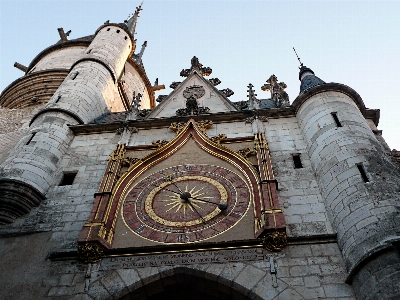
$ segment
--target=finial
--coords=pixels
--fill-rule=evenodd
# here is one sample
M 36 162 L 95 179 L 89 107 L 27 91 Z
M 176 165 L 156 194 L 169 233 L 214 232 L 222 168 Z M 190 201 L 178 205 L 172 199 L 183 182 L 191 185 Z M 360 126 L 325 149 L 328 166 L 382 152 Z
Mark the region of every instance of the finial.
M 142 63 L 142 58 L 144 51 L 147 46 L 147 41 L 145 41 L 142 46 L 140 53 L 136 56 L 136 63 L 139 65 L 143 64 Z
M 303 67 L 303 64 L 300 59 L 294 47 L 293 48 L 293 49 L 300 64 L 299 70 L 301 67 Z
M 248 103 L 248 108 L 252 110 L 254 109 L 258 109 L 259 107 L 259 102 L 257 98 L 256 99 L 257 93 L 256 95 L 253 89 L 254 86 L 250 83 L 249 84 L 247 87 L 250 88 L 247 90 L 248 94 L 247 98 L 248 97 L 249 98 Z
M 135 33 L 135 31 L 140 12 L 142 10 L 142 6 L 144 1 L 142 1 L 142 3 L 137 7 L 136 8 L 135 13 L 131 16 L 127 22 L 127 24 L 128 28 L 132 35 L 136 34 Z
M 207 76 L 211 75 L 212 71 L 212 69 L 208 67 L 203 67 L 203 66 L 199 61 L 199 60 L 196 56 L 192 56 L 194 57 L 191 60 L 191 68 L 189 69 L 184 69 L 180 72 L 180 76 L 184 77 L 188 77 L 189 75 L 195 71 L 199 71 L 202 76 Z

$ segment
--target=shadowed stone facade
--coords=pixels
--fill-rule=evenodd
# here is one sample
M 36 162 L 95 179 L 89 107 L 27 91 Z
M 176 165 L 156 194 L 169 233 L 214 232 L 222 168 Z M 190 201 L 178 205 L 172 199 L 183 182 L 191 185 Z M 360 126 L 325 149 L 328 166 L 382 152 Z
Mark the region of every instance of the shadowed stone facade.
M 140 6 L 131 19 L 122 24 L 106 23 L 91 36 L 75 40 L 62 40 L 39 53 L 27 68 L 24 76 L 10 84 L 0 95 L 0 139 L 0 239 L 1 299 L 363 299 L 396 299 L 400 297 L 399 218 L 400 174 L 397 151 L 390 151 L 378 129 L 379 110 L 365 108 L 360 95 L 346 85 L 324 82 L 305 66 L 300 69 L 301 92 L 291 104 L 283 89 L 287 86 L 273 75 L 263 88 L 271 91 L 271 99 L 257 99 L 252 88 L 247 101 L 232 104 L 227 93 L 215 88 L 217 78 L 207 79 L 213 70 L 203 66 L 195 56 L 189 69 L 183 69 L 184 80 L 177 83 L 171 94 L 160 97 L 160 103 L 156 106 L 154 93 L 162 87 L 158 82 L 152 86 L 135 51 L 134 32 Z

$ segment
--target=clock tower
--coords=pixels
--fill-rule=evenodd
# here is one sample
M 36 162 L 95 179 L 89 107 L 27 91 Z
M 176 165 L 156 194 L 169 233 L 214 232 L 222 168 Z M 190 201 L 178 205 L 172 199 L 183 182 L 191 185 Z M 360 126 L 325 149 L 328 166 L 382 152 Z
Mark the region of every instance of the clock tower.
M 182 80 L 172 82 L 170 94 L 154 96 L 165 87 L 157 81 L 152 85 L 145 72 L 144 53 L 146 41 L 138 52 L 134 35 L 141 5 L 132 17 L 122 23 L 104 23 L 90 36 L 70 41 L 60 27 L 60 41 L 36 55 L 29 67 L 16 64 L 25 74 L 5 89 L 0 96 L 1 112 L 7 115 L 8 132 L 1 133 L 0 160 L 0 268 L 8 272 L 0 272 L 0 299 L 195 299 L 396 299 L 400 298 L 399 213 L 400 172 L 398 163 L 377 129 L 379 110 L 366 108 L 359 94 L 347 85 L 326 82 L 316 76 L 310 68 L 300 65 L 300 93 L 288 96 L 285 83 L 270 75 L 262 87 L 247 86 L 248 98 L 231 101 L 234 91 L 245 87 L 219 87 L 221 80 L 195 56 L 188 62 L 187 68 L 175 67 Z M 264 91 L 266 96 L 257 98 L 257 89 Z M 16 127 L 22 115 L 25 119 L 21 128 Z

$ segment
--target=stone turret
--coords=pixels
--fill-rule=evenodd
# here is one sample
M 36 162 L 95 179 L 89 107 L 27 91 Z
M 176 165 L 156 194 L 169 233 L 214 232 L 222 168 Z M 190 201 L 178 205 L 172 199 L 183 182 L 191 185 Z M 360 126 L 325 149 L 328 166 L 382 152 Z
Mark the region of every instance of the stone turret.
M 124 24 L 117 24 L 107 23 L 99 28 L 87 49 L 74 63 L 65 79 L 44 108 L 34 115 L 31 121 L 29 132 L 21 138 L 14 150 L 2 165 L 0 171 L 0 223 L 10 223 L 16 218 L 30 211 L 32 207 L 36 206 L 43 200 L 48 189 L 54 182 L 57 172 L 57 164 L 66 152 L 74 136 L 67 125 L 85 124 L 112 109 L 124 110 L 124 106 L 119 97 L 117 81 L 121 76 L 126 62 L 134 51 L 135 45 L 132 28 Z
M 313 74 L 312 69 L 302 66 L 299 76 L 301 83 L 301 93 L 293 103 L 301 130 L 307 142 L 307 150 L 329 213 L 332 226 L 337 233 L 338 243 L 344 257 L 349 272 L 348 283 L 352 283 L 358 299 L 370 299 L 368 295 L 384 298 L 395 295 L 398 284 L 396 277 L 400 264 L 396 246 L 400 238 L 400 217 L 398 211 L 399 205 L 400 175 L 382 146 L 373 133 L 371 126 L 362 115 L 366 109 L 360 96 L 350 87 L 335 83 L 325 83 Z

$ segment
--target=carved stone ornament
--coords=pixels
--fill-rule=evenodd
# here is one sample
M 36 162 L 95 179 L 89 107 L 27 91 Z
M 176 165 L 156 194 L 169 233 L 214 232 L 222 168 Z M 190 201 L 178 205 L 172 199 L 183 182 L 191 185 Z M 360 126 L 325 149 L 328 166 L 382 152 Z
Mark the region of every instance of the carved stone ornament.
M 170 127 L 168 128 L 173 131 L 177 134 L 179 134 L 182 130 L 184 127 L 186 123 L 182 122 L 173 122 L 175 123 L 171 123 Z
M 183 96 L 187 99 L 191 98 L 189 97 L 195 97 L 193 98 L 198 99 L 205 95 L 205 90 L 203 86 L 196 85 L 192 85 L 194 86 L 187 87 L 183 93 Z
M 196 98 L 192 96 L 190 96 L 186 101 L 186 108 L 182 108 L 177 110 L 176 113 L 177 116 L 181 116 L 198 115 L 208 113 L 210 109 L 207 107 L 202 107 L 198 106 L 198 104 Z
M 247 158 L 251 156 L 255 156 L 256 155 L 256 151 L 253 149 L 247 148 L 243 148 L 245 149 L 241 149 L 236 152 L 242 156 L 247 159 Z
M 159 140 L 152 142 L 152 145 L 157 146 L 157 148 L 160 148 L 164 146 L 169 143 L 169 141 L 163 140 Z
M 194 56 L 191 60 L 191 68 L 189 69 L 184 69 L 180 72 L 180 76 L 184 77 L 188 77 L 189 75 L 195 71 L 199 72 L 202 76 L 207 76 L 211 75 L 212 71 L 212 69 L 208 67 L 203 67 L 203 65 L 201 64 L 196 56 Z
M 146 118 L 151 112 L 153 110 L 149 109 L 142 109 L 144 110 L 140 110 L 138 116 L 142 118 Z
M 160 103 L 161 102 L 167 98 L 169 96 L 167 95 L 159 95 L 156 100 L 156 101 Z
M 227 97 L 229 97 L 233 95 L 234 93 L 231 89 L 227 88 L 226 89 L 218 90 L 222 93 Z
M 248 108 L 248 102 L 246 101 L 241 101 L 237 102 L 234 102 L 233 105 L 240 111 L 244 109 Z
M 138 133 L 138 128 L 129 126 L 126 124 L 124 124 L 124 127 L 121 127 L 117 129 L 116 134 L 119 135 L 123 133 L 125 129 L 131 133 Z
M 216 86 L 220 84 L 222 82 L 217 78 L 213 78 L 209 79 L 209 82 L 214 86 Z
M 179 86 L 180 83 L 181 85 L 181 82 L 174 82 L 176 81 L 172 82 L 170 85 L 170 88 L 175 89 Z
M 270 91 L 271 95 L 271 98 L 276 102 L 277 106 L 278 107 L 282 107 L 289 106 L 290 104 L 288 94 L 283 90 L 288 86 L 283 82 L 278 82 L 277 78 L 274 74 L 270 76 L 270 77 L 266 82 L 268 83 L 263 85 L 261 88 L 264 91 Z
M 227 139 L 227 136 L 224 134 L 220 134 L 217 136 L 211 137 L 210 140 L 215 143 L 219 145 L 221 145 L 221 141 Z
M 268 122 L 268 118 L 264 116 L 260 116 L 254 115 L 251 117 L 245 118 L 245 122 L 246 124 L 248 123 L 252 124 L 255 120 L 258 120 L 262 122 Z
M 267 233 L 262 239 L 262 244 L 264 249 L 274 252 L 278 252 L 283 250 L 286 247 L 287 243 L 287 237 L 285 232 L 280 232 L 276 231 L 271 233 Z
M 85 263 L 94 263 L 100 261 L 104 256 L 104 252 L 102 247 L 96 244 L 87 243 L 83 245 L 78 245 L 78 255 L 79 259 Z

